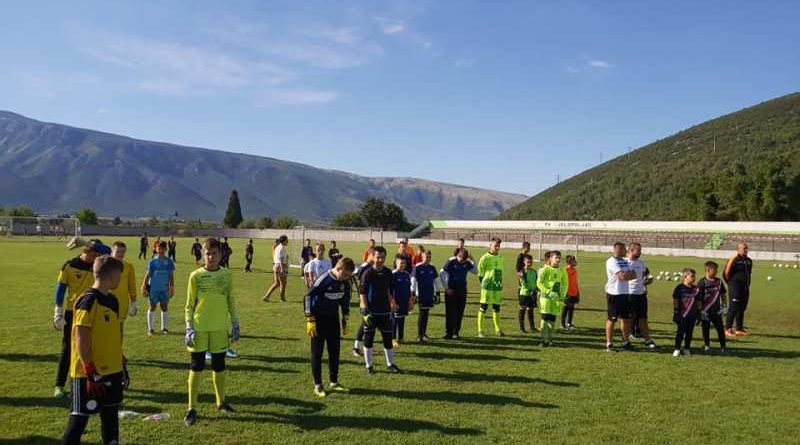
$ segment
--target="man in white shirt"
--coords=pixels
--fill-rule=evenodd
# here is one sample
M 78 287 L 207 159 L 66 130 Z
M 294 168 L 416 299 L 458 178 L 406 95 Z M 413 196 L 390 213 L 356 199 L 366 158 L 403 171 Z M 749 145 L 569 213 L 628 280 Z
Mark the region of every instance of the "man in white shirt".
M 324 254 L 325 252 L 325 247 L 323 243 L 316 243 L 314 251 L 314 258 L 305 266 L 304 273 L 309 286 L 313 286 L 317 279 L 326 272 L 332 269 L 332 264 L 330 260 L 325 258 Z
M 629 305 L 628 282 L 635 278 L 635 272 L 630 269 L 630 265 L 626 256 L 626 246 L 621 242 L 616 242 L 613 247 L 614 253 L 606 262 L 607 283 L 605 287 L 607 300 L 607 319 L 605 326 L 607 352 L 614 352 L 613 343 L 613 332 L 616 321 L 620 320 L 622 335 L 622 345 L 624 349 L 631 349 L 628 337 L 629 333 L 630 305 Z
M 647 286 L 652 280 L 649 278 L 650 272 L 645 262 L 640 259 L 642 249 L 641 244 L 635 242 L 628 245 L 628 255 L 629 269 L 635 273 L 635 278 L 627 282 L 630 296 L 630 311 L 633 322 L 628 330 L 629 336 L 638 324 L 640 333 L 645 339 L 644 346 L 653 350 L 656 346 L 650 336 L 648 321 L 648 315 Z

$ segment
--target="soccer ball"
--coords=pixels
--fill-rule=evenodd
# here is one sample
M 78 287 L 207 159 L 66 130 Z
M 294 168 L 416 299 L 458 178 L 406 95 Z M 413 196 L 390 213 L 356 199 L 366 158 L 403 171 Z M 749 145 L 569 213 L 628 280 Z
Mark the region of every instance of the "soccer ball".
M 794 269 L 798 269 L 798 265 L 796 263 L 793 267 Z
M 660 281 L 662 278 L 662 276 L 660 275 L 656 277 L 656 280 Z
M 774 268 L 778 266 L 777 264 L 773 264 L 772 267 Z
M 789 264 L 785 264 L 783 267 L 788 269 L 790 266 Z
M 782 264 L 778 264 L 778 268 L 782 268 L 785 266 Z
M 768 282 L 772 282 L 773 281 L 773 277 L 772 276 L 768 276 L 767 279 Z

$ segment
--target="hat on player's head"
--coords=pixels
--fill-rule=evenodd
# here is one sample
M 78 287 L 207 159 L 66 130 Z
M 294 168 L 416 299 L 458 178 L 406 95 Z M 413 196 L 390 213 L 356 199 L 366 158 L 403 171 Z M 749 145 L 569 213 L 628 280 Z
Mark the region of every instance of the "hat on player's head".
M 96 252 L 101 255 L 110 255 L 111 251 L 110 247 L 104 244 L 103 244 L 101 240 L 95 238 L 90 240 L 86 245 L 86 249 Z

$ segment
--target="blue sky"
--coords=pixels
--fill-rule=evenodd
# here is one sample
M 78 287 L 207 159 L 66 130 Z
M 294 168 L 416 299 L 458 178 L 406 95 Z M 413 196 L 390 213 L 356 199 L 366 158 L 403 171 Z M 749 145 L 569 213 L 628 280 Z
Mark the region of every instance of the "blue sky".
M 4 4 L 0 25 L 3 67 L 0 71 L 0 107 L 38 119 L 161 141 L 256 154 L 373 176 L 411 176 L 522 193 L 530 195 L 600 162 L 708 119 L 800 89 L 800 6 L 797 2 L 693 1 L 536 2 L 532 1 L 322 1 L 16 2 Z

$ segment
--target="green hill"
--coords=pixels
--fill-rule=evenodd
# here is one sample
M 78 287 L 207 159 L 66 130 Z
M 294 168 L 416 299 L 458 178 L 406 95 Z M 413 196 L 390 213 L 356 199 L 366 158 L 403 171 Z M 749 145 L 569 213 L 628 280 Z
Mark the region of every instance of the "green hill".
M 769 220 L 798 220 L 800 213 L 800 93 L 794 93 L 735 112 L 690 128 L 585 171 L 544 191 L 499 215 L 498 219 L 657 220 Z

